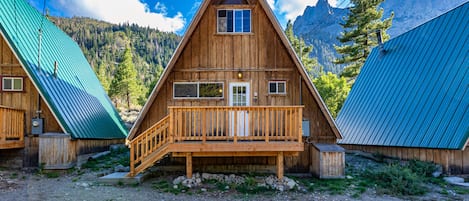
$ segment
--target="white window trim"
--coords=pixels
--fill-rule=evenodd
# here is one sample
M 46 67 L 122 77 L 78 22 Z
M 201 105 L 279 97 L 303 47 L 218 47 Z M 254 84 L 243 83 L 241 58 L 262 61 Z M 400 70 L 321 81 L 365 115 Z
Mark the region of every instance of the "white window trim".
M 215 100 L 220 99 L 224 99 L 225 90 L 224 86 L 224 82 L 174 82 L 173 85 L 173 99 L 180 99 L 178 100 L 187 99 L 210 99 Z M 200 84 L 222 84 L 222 90 L 223 88 L 222 97 L 200 97 Z M 175 97 L 175 85 L 177 84 L 196 84 L 197 86 L 197 97 Z
M 287 93 L 287 82 L 285 81 L 269 81 L 268 84 L 268 94 L 277 95 L 286 95 Z M 284 92 L 279 92 L 278 88 L 278 84 L 280 83 L 283 83 L 285 87 L 284 90 Z M 275 83 L 276 85 L 276 92 L 271 92 L 270 89 L 270 85 L 271 83 Z
M 217 14 L 217 22 L 216 20 L 217 28 L 217 33 L 220 34 L 251 34 L 252 32 L 252 9 L 224 9 L 220 8 L 222 9 L 217 9 L 216 16 Z M 235 29 L 235 21 L 236 23 L 235 15 L 235 11 L 243 11 L 245 10 L 249 10 L 250 12 L 250 27 L 249 32 L 243 32 L 245 31 L 240 32 L 236 32 Z M 219 11 L 222 10 L 229 11 L 229 10 L 233 11 L 233 32 L 227 32 L 229 31 L 224 32 L 220 32 L 219 29 Z M 242 25 L 242 30 L 244 30 L 244 22 Z
M 4 77 L 2 77 L 2 91 L 13 92 L 20 92 L 24 91 L 24 81 L 23 77 L 6 76 Z M 13 89 L 14 87 L 14 80 L 21 80 L 21 89 Z M 8 79 L 12 81 L 11 85 L 12 83 L 12 89 L 7 89 L 3 88 L 5 87 L 5 81 Z

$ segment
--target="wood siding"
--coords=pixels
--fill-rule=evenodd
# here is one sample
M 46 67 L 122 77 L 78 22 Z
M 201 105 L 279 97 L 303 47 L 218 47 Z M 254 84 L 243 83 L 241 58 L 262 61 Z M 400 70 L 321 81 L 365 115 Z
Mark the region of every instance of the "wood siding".
M 245 6 L 220 6 L 210 5 L 202 17 L 199 23 L 190 37 L 189 41 L 182 51 L 181 55 L 177 60 L 175 66 L 170 73 L 167 80 L 163 84 L 154 101 L 149 105 L 149 109 L 136 132 L 137 135 L 149 128 L 167 115 L 169 106 L 227 106 L 229 102 L 228 85 L 232 82 L 246 82 L 250 83 L 251 106 L 278 106 L 305 105 L 304 118 L 310 120 L 310 129 L 313 141 L 324 143 L 335 143 L 336 138 L 330 126 L 308 88 L 290 55 L 271 23 L 267 15 L 257 1 L 253 5 Z M 218 34 L 216 24 L 216 10 L 229 7 L 244 8 L 252 8 L 252 33 L 238 34 Z M 224 82 L 224 99 L 173 99 L 173 82 Z M 286 81 L 286 95 L 268 95 L 268 82 L 272 80 L 281 80 Z M 238 71 L 243 73 L 243 79 L 237 79 Z M 253 97 L 255 92 L 259 95 L 257 99 Z
M 31 119 L 37 116 L 39 93 L 29 78 L 17 59 L 4 39 L 0 35 L 0 76 L 18 76 L 23 77 L 24 91 L 22 92 L 4 92 L 0 91 L 0 105 L 23 110 L 25 111 L 25 122 L 26 124 L 25 131 L 27 135 L 31 133 Z M 44 132 L 63 132 L 61 128 L 50 110 L 45 103 L 42 97 L 39 111 L 41 111 L 41 117 L 44 118 Z
M 469 145 L 463 150 L 434 149 L 416 148 L 394 147 L 371 146 L 353 145 L 340 145 L 349 150 L 358 150 L 371 153 L 378 153 L 386 156 L 393 157 L 406 160 L 416 159 L 424 161 L 433 162 L 442 165 L 444 171 L 448 174 L 469 174 Z

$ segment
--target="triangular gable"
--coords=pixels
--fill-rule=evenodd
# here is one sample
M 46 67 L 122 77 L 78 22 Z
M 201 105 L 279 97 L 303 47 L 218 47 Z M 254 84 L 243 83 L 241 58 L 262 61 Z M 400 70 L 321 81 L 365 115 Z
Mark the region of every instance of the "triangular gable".
M 78 139 L 104 139 L 125 138 L 127 131 L 119 115 L 115 109 L 78 45 L 66 34 L 41 14 L 24 0 L 1 0 L 0 5 L 0 31 L 21 65 L 59 124 L 63 131 Z M 41 44 L 41 52 L 38 65 L 38 28 L 42 29 Z M 59 67 L 55 76 L 54 63 Z
M 161 89 L 182 53 L 185 48 L 207 9 L 211 5 L 211 0 L 205 0 L 201 6 L 187 30 L 184 36 L 164 71 L 162 75 L 143 108 L 129 134 L 128 139 L 133 139 L 137 133 L 136 133 L 151 105 L 155 100 L 158 93 Z M 338 139 L 343 139 L 333 119 L 314 85 L 309 78 L 301 62 L 292 47 L 281 27 L 274 14 L 265 0 L 258 0 L 259 4 L 265 12 L 268 18 L 283 44 L 286 48 L 291 58 L 294 62 L 303 79 L 308 87 L 309 90 L 317 103 L 319 103 L 319 108 L 331 127 L 334 134 Z

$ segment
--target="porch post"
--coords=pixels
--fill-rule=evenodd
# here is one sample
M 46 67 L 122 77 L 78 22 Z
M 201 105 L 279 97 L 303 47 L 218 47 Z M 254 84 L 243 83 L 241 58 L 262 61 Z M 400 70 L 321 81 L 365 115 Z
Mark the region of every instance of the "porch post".
M 186 153 L 186 175 L 188 179 L 191 179 L 192 177 L 192 153 L 188 152 L 190 153 Z
M 283 157 L 284 155 L 282 151 L 280 152 L 278 152 L 277 157 L 277 176 L 279 180 L 283 180 L 284 172 L 284 162 Z
M 135 175 L 135 170 L 134 155 L 134 148 L 133 144 L 130 143 L 130 171 L 129 175 L 130 177 L 134 177 Z

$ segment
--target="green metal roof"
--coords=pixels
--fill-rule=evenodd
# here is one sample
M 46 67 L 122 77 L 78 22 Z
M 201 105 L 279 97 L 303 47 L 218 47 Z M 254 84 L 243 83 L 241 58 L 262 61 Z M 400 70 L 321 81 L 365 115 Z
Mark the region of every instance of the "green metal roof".
M 346 101 L 336 121 L 345 138 L 338 143 L 347 144 L 388 146 L 451 149 L 463 149 L 469 137 L 469 40 L 469 2 L 464 4 L 426 23 L 385 43 L 384 47 L 385 53 L 381 52 L 379 47 L 375 48 L 369 56 Z
M 77 44 L 61 30 L 44 17 L 24 0 L 0 0 L 0 31 L 12 47 L 30 78 L 53 112 L 62 128 L 74 138 L 83 139 L 104 139 L 125 138 L 128 133 L 123 123 L 82 52 Z M 40 65 L 38 65 L 39 30 L 42 26 L 42 32 L 40 58 Z M 58 70 L 57 77 L 54 76 L 54 62 L 58 62 Z

